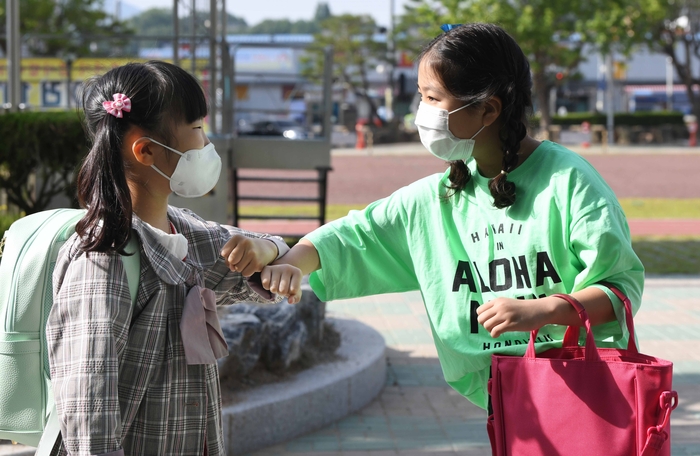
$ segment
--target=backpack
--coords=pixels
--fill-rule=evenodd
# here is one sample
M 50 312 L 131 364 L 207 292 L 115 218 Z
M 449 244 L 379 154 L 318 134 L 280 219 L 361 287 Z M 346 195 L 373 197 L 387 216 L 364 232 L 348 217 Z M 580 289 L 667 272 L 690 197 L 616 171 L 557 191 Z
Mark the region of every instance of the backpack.
M 0 439 L 12 440 L 30 446 L 47 445 L 50 452 L 60 431 L 51 388 L 45 330 L 45 326 L 53 300 L 52 277 L 58 253 L 62 246 L 75 231 L 75 225 L 85 214 L 85 210 L 71 209 L 56 209 L 36 213 L 22 218 L 13 223 L 3 237 L 0 249 L 0 380 Z M 140 272 L 140 258 L 137 238 L 132 235 L 125 250 L 136 254 L 122 257 L 126 271 L 132 303 L 135 302 Z

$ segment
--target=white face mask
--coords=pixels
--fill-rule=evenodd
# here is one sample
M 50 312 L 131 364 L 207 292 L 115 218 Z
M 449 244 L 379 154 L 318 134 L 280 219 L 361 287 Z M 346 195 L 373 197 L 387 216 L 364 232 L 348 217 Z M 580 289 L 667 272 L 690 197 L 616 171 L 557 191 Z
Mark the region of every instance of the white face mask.
M 222 166 L 221 159 L 216 151 L 213 143 L 209 143 L 201 149 L 192 149 L 182 153 L 161 143 L 150 138 L 147 138 L 156 143 L 176 153 L 181 156 L 171 177 L 169 177 L 160 170 L 155 165 L 151 165 L 157 172 L 170 181 L 170 188 L 176 194 L 183 197 L 191 198 L 203 196 L 211 191 L 218 181 Z
M 422 143 L 432 154 L 441 159 L 448 161 L 454 161 L 459 160 L 466 161 L 471 157 L 475 143 L 474 138 L 483 130 L 484 126 L 469 139 L 462 139 L 455 137 L 449 129 L 449 115 L 470 106 L 469 104 L 459 108 L 450 112 L 446 110 L 432 106 L 421 101 L 418 108 L 415 120 L 415 124 L 418 129 L 420 138 Z

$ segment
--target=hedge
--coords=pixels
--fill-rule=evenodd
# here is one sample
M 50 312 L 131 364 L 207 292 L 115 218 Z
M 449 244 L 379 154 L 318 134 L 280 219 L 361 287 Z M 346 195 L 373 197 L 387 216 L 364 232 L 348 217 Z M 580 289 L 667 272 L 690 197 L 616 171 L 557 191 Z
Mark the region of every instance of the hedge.
M 617 126 L 648 126 L 671 125 L 684 125 L 683 113 L 672 111 L 657 111 L 653 112 L 614 113 L 614 124 Z M 552 117 L 552 125 L 579 125 L 586 120 L 592 125 L 607 125 L 607 116 L 605 113 L 593 112 L 574 112 L 563 116 L 556 115 Z M 530 124 L 536 127 L 539 126 L 539 116 L 533 116 Z
M 86 138 L 79 115 L 75 110 L 70 112 L 29 112 L 7 113 L 0 116 L 0 186 L 6 191 L 8 202 L 28 214 L 45 209 L 55 195 L 65 193 L 70 199 L 74 197 L 74 177 L 75 171 L 88 150 Z M 34 188 L 29 180 L 33 174 L 37 179 L 38 187 Z
M 22 216 L 21 214 L 6 214 L 0 213 L 0 240 L 3 236 L 5 231 L 9 228 L 11 224 Z

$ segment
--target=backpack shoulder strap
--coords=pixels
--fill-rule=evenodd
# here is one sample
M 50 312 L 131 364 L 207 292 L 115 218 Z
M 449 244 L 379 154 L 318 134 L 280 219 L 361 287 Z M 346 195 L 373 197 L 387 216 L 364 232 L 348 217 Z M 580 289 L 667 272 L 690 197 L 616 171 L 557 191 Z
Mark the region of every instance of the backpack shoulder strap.
M 122 255 L 122 259 L 127 277 L 132 305 L 133 306 L 136 302 L 140 276 L 140 250 L 137 235 L 132 231 L 129 241 L 124 251 L 132 255 Z
M 50 456 L 51 453 L 57 441 L 60 434 L 60 425 L 55 404 L 53 404 L 49 414 L 47 420 L 44 430 L 36 450 L 35 456 Z

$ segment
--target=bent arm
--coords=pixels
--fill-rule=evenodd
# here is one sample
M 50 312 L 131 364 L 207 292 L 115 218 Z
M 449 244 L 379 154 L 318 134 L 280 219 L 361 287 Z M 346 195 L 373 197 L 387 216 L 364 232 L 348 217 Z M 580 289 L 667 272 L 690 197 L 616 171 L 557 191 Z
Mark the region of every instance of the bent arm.
M 545 325 L 552 324 L 571 326 L 580 326 L 582 323 L 574 307 L 568 301 L 556 296 L 549 296 L 541 298 L 525 300 L 503 297 L 499 297 L 480 306 L 477 310 L 478 320 L 493 337 L 498 337 L 506 332 L 515 331 L 529 331 L 540 328 Z M 612 302 L 601 288 L 589 287 L 570 294 L 583 305 L 593 326 L 615 321 L 616 317 Z
M 612 303 L 607 294 L 599 288 L 594 287 L 590 287 L 570 294 L 582 304 L 586 311 L 593 326 L 615 321 L 616 317 Z M 545 315 L 547 315 L 547 320 L 543 324 L 554 324 L 570 326 L 581 326 L 581 321 L 574 307 L 564 299 L 554 296 L 550 296 L 538 300 L 545 309 Z
M 287 254 L 272 263 L 276 265 L 281 264 L 286 264 L 294 266 L 300 269 L 304 276 L 321 268 L 320 259 L 317 249 L 308 239 L 301 239 Z

